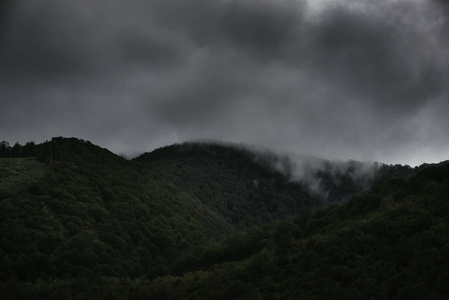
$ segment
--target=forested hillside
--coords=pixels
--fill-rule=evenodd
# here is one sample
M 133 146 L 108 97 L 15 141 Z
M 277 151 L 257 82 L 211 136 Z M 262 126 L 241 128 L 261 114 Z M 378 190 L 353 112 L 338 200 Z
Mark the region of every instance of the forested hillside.
M 442 197 L 438 202 L 444 212 L 446 168 L 434 166 L 413 169 L 407 166 L 367 165 L 357 162 L 340 163 L 321 160 L 318 168 L 302 167 L 309 172 L 307 177 L 297 177 L 298 166 L 288 159 L 268 152 L 257 152 L 233 145 L 191 143 L 161 148 L 132 160 L 127 160 L 89 142 L 73 138 L 55 138 L 42 144 L 27 143 L 25 147 L 17 143 L 12 147 L 4 141 L 0 146 L 0 293 L 1 299 L 30 298 L 118 299 L 122 298 L 207 298 L 208 293 L 219 298 L 251 297 L 268 298 L 290 296 L 295 279 L 309 282 L 298 293 L 317 295 L 316 279 L 327 281 L 330 273 L 325 270 L 332 262 L 319 262 L 329 255 L 319 241 L 335 241 L 334 250 L 360 236 L 367 259 L 359 262 L 360 253 L 356 253 L 344 270 L 351 273 L 348 283 L 359 274 L 350 268 L 363 268 L 378 258 L 387 259 L 382 249 L 376 256 L 366 249 L 375 242 L 383 229 L 401 233 L 401 229 L 391 229 L 404 224 L 383 224 L 365 240 L 364 228 L 380 216 L 382 221 L 390 222 L 390 209 L 396 208 L 400 221 L 409 222 L 411 234 L 420 228 L 414 220 L 402 215 L 404 203 L 411 203 L 406 214 L 422 209 L 420 199 L 429 205 L 429 212 L 417 212 L 425 224 L 433 224 L 434 200 L 430 199 L 438 190 Z M 366 194 L 352 199 L 346 204 L 315 210 L 333 202 L 340 203 L 376 184 L 388 182 L 392 178 L 399 178 L 389 184 L 373 188 Z M 378 247 L 390 247 L 389 253 L 398 245 L 382 244 L 398 239 L 394 234 L 390 240 L 381 239 Z M 306 250 L 315 251 L 316 255 L 304 256 Z M 339 232 L 347 227 L 350 233 L 345 235 Z M 420 170 L 419 174 L 408 181 L 401 179 L 413 176 Z M 350 246 L 347 251 L 360 251 Z M 345 253 L 340 260 L 346 263 Z M 230 290 L 238 294 L 229 296 Z
M 282 154 L 259 149 L 253 147 L 230 144 L 204 143 L 186 143 L 160 148 L 150 153 L 146 153 L 133 160 L 145 163 L 150 168 L 161 170 L 161 175 L 176 183 L 180 186 L 186 187 L 199 198 L 220 210 L 218 203 L 226 203 L 228 207 L 239 211 L 233 216 L 237 219 L 247 214 L 262 215 L 268 211 L 270 215 L 267 220 L 271 218 L 281 219 L 297 211 L 300 207 L 323 206 L 336 203 L 343 203 L 353 196 L 367 190 L 374 185 L 388 182 L 391 178 L 407 178 L 416 173 L 418 169 L 400 165 L 388 165 L 376 162 L 340 161 L 333 161 L 311 157 Z M 221 199 L 214 202 L 213 190 Z M 252 203 L 251 207 L 240 207 L 244 203 Z
M 205 298 L 222 299 L 447 299 L 449 274 L 449 164 L 443 163 L 425 169 L 409 180 L 397 179 L 354 198 L 344 205 L 334 205 L 314 211 L 306 208 L 294 217 L 277 224 L 260 228 L 238 238 L 234 238 L 210 249 L 207 256 L 190 255 L 185 273 L 178 277 L 168 276 L 160 278 L 143 287 L 142 295 L 167 299 L 201 299 Z
M 150 278 L 164 274 L 169 261 L 179 256 L 181 252 L 193 246 L 212 240 L 219 240 L 235 231 L 233 226 L 194 197 L 174 184 L 159 177 L 157 170 L 147 170 L 91 143 L 72 139 L 59 139 L 37 146 L 37 161 L 33 158 L 10 158 L 0 160 L 1 182 L 0 196 L 2 267 L 0 271 L 2 279 L 13 278 L 34 282 L 37 278 L 70 277 L 93 273 L 109 276 L 130 277 L 144 276 Z
M 323 199 L 311 193 L 303 184 L 293 181 L 286 175 L 272 168 L 265 159 L 256 161 L 255 154 L 245 149 L 215 144 L 192 144 L 175 145 L 158 149 L 151 153 L 146 153 L 135 159 L 144 170 L 159 170 L 157 175 L 183 189 L 231 223 L 242 229 L 283 219 L 295 213 L 302 207 L 314 207 L 323 205 Z

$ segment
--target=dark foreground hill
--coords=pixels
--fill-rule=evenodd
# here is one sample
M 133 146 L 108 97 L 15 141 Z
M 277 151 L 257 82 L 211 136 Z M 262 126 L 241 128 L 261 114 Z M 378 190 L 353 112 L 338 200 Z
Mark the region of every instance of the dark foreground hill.
M 75 139 L 57 139 L 37 146 L 37 161 L 33 158 L 8 158 L 0 160 L 1 182 L 0 195 L 1 233 L 0 248 L 2 252 L 0 274 L 2 280 L 16 278 L 21 281 L 34 281 L 38 279 L 75 277 L 90 274 L 133 278 L 141 276 L 151 278 L 164 274 L 169 263 L 187 249 L 211 240 L 220 240 L 236 232 L 234 226 L 180 187 L 158 176 L 159 171 L 145 168 L 89 143 Z
M 307 209 L 301 211 L 297 216 L 273 225 L 262 227 L 209 249 L 208 253 L 198 256 L 193 253 L 185 261 L 186 272 L 179 276 L 166 276 L 151 282 L 143 288 L 143 294 L 152 297 L 161 297 L 165 299 L 201 299 L 205 298 L 222 299 L 447 299 L 449 292 L 449 193 L 449 164 L 427 168 L 408 180 L 395 180 L 386 185 L 378 186 L 365 194 L 355 197 L 343 205 L 334 205 L 314 211 Z
M 384 264 L 392 263 L 393 270 L 397 271 L 395 251 L 405 226 L 410 234 L 404 236 L 406 248 L 413 243 L 422 243 L 423 251 L 427 251 L 427 244 L 414 235 L 423 227 L 442 226 L 433 213 L 446 210 L 445 201 L 446 168 L 434 166 L 428 167 L 408 181 L 400 179 L 355 198 L 344 205 L 336 205 L 314 211 L 306 208 L 326 206 L 331 202 L 343 202 L 351 196 L 393 177 L 409 177 L 419 171 L 410 167 L 377 165 L 367 173 L 365 165 L 356 162 L 336 163 L 321 160 L 319 168 L 306 167 L 309 177 L 298 178 L 294 165 L 287 159 L 268 153 L 259 153 L 238 147 L 213 144 L 188 144 L 165 147 L 129 161 L 91 143 L 76 139 L 55 138 L 40 145 L 29 144 L 25 155 L 11 155 L 13 149 L 6 147 L 7 158 L 0 158 L 0 291 L 2 299 L 29 298 L 85 299 L 210 298 L 283 298 L 303 294 L 310 298 L 329 295 L 318 293 L 320 283 L 330 283 L 329 291 L 351 288 L 361 292 L 353 281 L 361 274 L 373 281 L 373 289 L 379 290 L 380 272 L 390 272 Z M 349 252 L 340 255 L 336 273 L 330 278 L 334 250 Z M 381 264 L 374 279 L 360 269 L 377 263 Z M 404 293 L 389 286 L 381 287 L 395 298 Z M 379 223 L 377 231 L 365 231 L 372 226 Z M 434 201 L 434 193 L 442 194 L 438 202 Z M 342 271 L 345 282 L 336 279 Z M 20 146 L 14 145 L 16 153 L 20 153 Z M 446 228 L 442 228 L 436 235 L 445 233 Z M 415 225 L 415 211 L 420 221 Z M 373 254 L 375 247 L 383 248 Z M 425 281 L 423 287 L 431 288 Z

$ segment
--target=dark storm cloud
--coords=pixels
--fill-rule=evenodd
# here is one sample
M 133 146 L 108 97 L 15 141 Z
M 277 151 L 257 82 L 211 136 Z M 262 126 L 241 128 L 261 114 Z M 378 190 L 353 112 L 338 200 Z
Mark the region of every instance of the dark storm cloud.
M 446 159 L 448 122 L 445 114 L 448 110 L 449 49 L 447 4 L 441 1 L 408 0 L 390 1 L 320 1 L 321 7 L 315 1 L 287 0 L 276 1 L 260 0 L 199 0 L 173 1 L 151 0 L 83 1 L 24 0 L 11 2 L 3 20 L 0 44 L 0 138 L 11 142 L 46 139 L 56 135 L 74 135 L 120 152 L 134 153 L 189 139 L 213 138 L 266 146 L 280 150 L 334 158 L 375 160 L 414 163 Z
M 261 55 L 265 58 L 282 54 L 283 48 L 289 45 L 290 41 L 295 40 L 297 32 L 301 24 L 304 7 L 301 2 L 295 1 L 276 2 L 270 1 L 260 1 L 258 4 L 253 1 L 243 0 L 245 1 L 233 2 L 226 7 L 226 13 L 219 24 L 221 32 L 224 34 L 224 38 L 237 47 L 248 48 L 252 55 Z
M 88 28 L 73 25 L 79 22 L 76 14 L 68 7 L 44 1 L 16 1 L 8 7 L 10 11 L 9 20 L 12 24 L 6 34 L 2 47 L 2 73 L 7 73 L 5 79 L 11 79 L 32 76 L 47 76 L 52 77 L 75 72 L 83 72 L 92 65 L 94 58 L 91 54 L 93 49 L 89 46 Z
M 413 11 L 401 16 L 391 15 L 387 10 L 389 6 L 379 11 L 353 12 L 340 8 L 329 12 L 320 25 L 312 29 L 314 49 L 318 50 L 315 55 L 313 63 L 319 66 L 322 77 L 329 77 L 332 81 L 343 85 L 350 90 L 354 90 L 361 97 L 366 96 L 370 97 L 372 101 L 366 104 L 381 107 L 386 107 L 395 113 L 399 110 L 406 111 L 424 104 L 433 97 L 439 95 L 445 87 L 444 71 L 441 67 L 443 57 L 434 57 L 438 49 L 431 49 L 430 40 L 422 23 L 412 24 L 420 17 L 421 11 Z
M 146 37 L 139 36 L 135 36 L 131 33 L 123 38 L 123 45 L 121 49 L 122 55 L 130 62 L 134 62 L 137 64 L 149 64 L 153 66 L 161 65 L 164 66 L 168 64 L 177 63 L 182 56 L 182 54 L 174 41 L 168 40 L 163 36 L 154 35 Z

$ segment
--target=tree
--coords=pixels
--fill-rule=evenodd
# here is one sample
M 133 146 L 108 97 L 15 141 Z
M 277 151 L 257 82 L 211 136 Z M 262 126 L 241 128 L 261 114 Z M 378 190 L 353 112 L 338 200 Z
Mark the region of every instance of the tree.
M 23 152 L 22 145 L 20 145 L 17 141 L 12 148 L 11 152 L 11 156 L 14 157 L 21 157 L 23 156 Z
M 0 157 L 8 157 L 9 155 L 10 146 L 8 142 L 6 141 L 2 141 L 0 144 Z
M 27 142 L 22 148 L 23 152 L 23 156 L 28 157 L 34 157 L 36 154 L 36 146 L 34 142 Z

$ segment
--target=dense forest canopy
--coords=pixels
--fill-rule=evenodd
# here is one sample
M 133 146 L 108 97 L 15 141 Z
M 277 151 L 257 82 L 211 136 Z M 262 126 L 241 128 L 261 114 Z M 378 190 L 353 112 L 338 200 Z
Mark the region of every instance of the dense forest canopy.
M 289 157 L 232 145 L 212 143 L 189 143 L 164 147 L 129 161 L 87 141 L 61 137 L 39 144 L 0 142 L 0 296 L 5 299 L 99 298 L 110 299 L 129 298 L 195 299 L 204 298 L 225 299 L 239 298 L 246 299 L 301 298 L 312 299 L 344 298 L 407 299 L 437 299 L 446 293 L 448 248 L 449 164 L 425 165 L 415 168 L 407 166 L 315 160 L 313 164 L 299 164 Z

